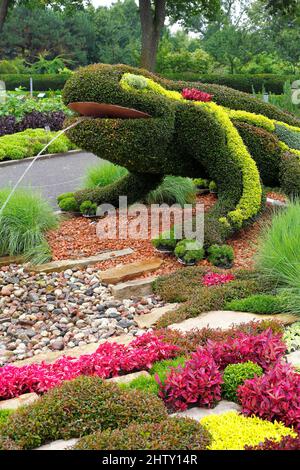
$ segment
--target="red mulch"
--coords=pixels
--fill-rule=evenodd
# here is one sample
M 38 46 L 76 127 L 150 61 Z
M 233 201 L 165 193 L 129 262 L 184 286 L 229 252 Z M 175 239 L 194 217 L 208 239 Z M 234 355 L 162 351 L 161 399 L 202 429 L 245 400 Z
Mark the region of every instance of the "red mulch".
M 148 240 L 125 239 L 101 240 L 96 236 L 96 224 L 89 219 L 81 217 L 76 217 L 62 222 L 58 230 L 53 231 L 49 233 L 47 238 L 53 253 L 53 260 L 72 259 L 80 258 L 94 255 L 104 251 L 117 250 L 131 247 L 134 251 L 133 254 L 99 263 L 98 267 L 102 270 L 107 269 L 122 264 L 137 261 L 151 257 L 161 257 L 163 260 L 163 264 L 155 273 L 155 275 L 173 272 L 182 267 L 172 255 L 163 255 L 157 252 L 153 247 L 151 243 L 150 228 L 150 222 L 148 232 Z M 262 225 L 271 218 L 272 210 L 268 208 L 256 223 L 242 230 L 227 242 L 233 247 L 235 254 L 235 258 L 234 267 L 250 269 L 253 267 L 253 256 L 256 251 L 257 240 L 262 229 Z M 214 205 L 216 201 L 216 196 L 209 194 L 197 196 L 197 201 L 203 203 L 205 212 Z M 208 265 L 210 264 L 205 260 L 199 263 L 201 265 Z

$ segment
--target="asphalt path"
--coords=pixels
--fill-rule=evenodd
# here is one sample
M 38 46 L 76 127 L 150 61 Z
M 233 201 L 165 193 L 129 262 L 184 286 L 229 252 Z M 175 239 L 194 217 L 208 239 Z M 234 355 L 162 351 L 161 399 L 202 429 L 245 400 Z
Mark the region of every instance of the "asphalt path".
M 46 159 L 37 159 L 21 183 L 19 187 L 31 188 L 39 192 L 49 201 L 53 208 L 57 209 L 56 199 L 59 194 L 79 189 L 83 186 L 85 174 L 88 168 L 105 161 L 97 157 L 94 154 L 83 152 L 77 153 L 70 153 L 53 157 Z M 23 173 L 32 161 L 24 159 L 8 166 L 4 166 L 0 165 L 0 188 L 9 187 L 13 187 Z

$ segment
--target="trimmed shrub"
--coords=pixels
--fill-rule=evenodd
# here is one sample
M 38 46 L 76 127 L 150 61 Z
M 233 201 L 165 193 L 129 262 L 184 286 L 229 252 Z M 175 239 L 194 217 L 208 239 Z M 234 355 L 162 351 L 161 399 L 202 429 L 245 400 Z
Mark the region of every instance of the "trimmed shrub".
M 277 137 L 266 130 L 244 122 L 234 121 L 234 124 L 248 148 L 259 169 L 260 175 L 264 184 L 270 187 L 275 187 L 279 182 L 279 174 L 282 151 Z
M 204 249 L 200 243 L 196 240 L 192 240 L 184 239 L 177 243 L 174 253 L 175 253 L 176 257 L 185 263 L 190 264 L 188 263 L 194 264 L 203 259 L 204 257 Z
M 169 232 L 165 232 L 161 233 L 158 237 L 152 240 L 152 245 L 156 248 L 161 250 L 162 251 L 166 250 L 169 251 L 173 251 L 175 248 L 177 244 L 177 240 L 175 237 L 174 227 L 172 227 Z
M 285 194 L 292 198 L 299 197 L 300 195 L 300 172 L 299 157 L 296 155 L 288 152 L 283 155 L 281 160 L 280 167 L 280 173 L 279 178 L 281 187 Z
M 278 441 L 284 436 L 290 436 L 295 437 L 296 435 L 292 430 L 277 422 L 273 423 L 254 417 L 247 418 L 241 415 L 233 411 L 218 415 L 210 415 L 201 419 L 201 425 L 212 435 L 212 443 L 207 450 L 243 450 L 246 445 L 257 445 L 263 440 L 267 438 L 271 438 Z
M 0 74 L 0 80 L 4 81 L 6 86 L 6 90 L 14 90 L 19 87 L 25 88 L 28 92 L 30 88 L 30 78 L 33 78 L 34 88 L 36 91 L 61 90 L 64 86 L 67 80 L 70 76 L 70 73 L 62 73 L 60 74 L 38 74 L 34 75 L 18 74 Z
M 0 255 L 14 255 L 39 252 L 39 247 L 44 246 L 46 242 L 45 237 L 46 232 L 57 227 L 57 218 L 47 201 L 43 200 L 40 195 L 28 190 L 18 189 L 13 195 L 0 216 Z M 0 192 L 0 210 L 9 196 L 11 191 L 10 189 L 2 189 Z
M 272 439 L 267 439 L 263 442 L 255 446 L 245 446 L 245 450 L 256 450 L 260 451 L 269 450 L 275 451 L 282 450 L 288 450 L 286 451 L 295 450 L 300 450 L 300 436 L 299 433 L 297 437 L 288 436 L 284 436 L 281 440 L 275 441 Z
M 260 376 L 264 373 L 262 369 L 258 364 L 248 361 L 247 362 L 235 364 L 229 364 L 224 370 L 223 377 L 222 394 L 224 398 L 230 401 L 238 402 L 237 394 L 237 390 L 239 386 L 243 384 L 245 380 L 254 378 L 256 376 Z
M 75 196 L 69 196 L 65 198 L 62 197 L 60 201 L 59 202 L 59 206 L 62 211 L 69 212 L 77 212 L 81 209 L 78 206 L 78 204 L 74 197 Z M 82 204 L 84 204 L 85 200 Z
M 239 387 L 238 396 L 242 406 L 242 411 L 247 417 L 254 414 L 264 419 L 271 421 L 280 421 L 289 426 L 293 426 L 296 430 L 300 431 L 300 392 L 300 374 L 295 372 L 294 368 L 288 364 L 281 364 L 279 363 L 262 376 L 246 381 L 243 385 Z
M 213 358 L 207 350 L 203 348 L 198 348 L 196 352 L 192 354 L 191 359 L 186 362 L 184 366 L 180 366 L 176 369 L 172 369 L 170 373 L 163 384 L 159 382 L 159 377 L 156 378 L 160 384 L 160 391 L 159 396 L 164 399 L 167 406 L 172 410 L 184 410 L 191 406 L 202 406 L 213 407 L 217 401 L 221 400 L 221 391 L 222 377 Z
M 59 439 L 67 439 L 84 436 L 99 430 L 122 428 L 128 426 L 133 422 L 140 423 L 146 423 L 164 421 L 167 417 L 166 410 L 161 400 L 153 395 L 139 391 L 121 390 L 116 384 L 108 383 L 96 377 L 80 377 L 74 380 L 66 382 L 62 385 L 53 389 L 34 403 L 17 411 L 11 415 L 1 429 L 1 437 L 13 440 L 16 444 L 24 449 L 31 449 L 39 446 L 48 441 L 53 441 Z
M 280 140 L 287 144 L 289 148 L 293 149 L 300 150 L 300 132 L 294 131 L 291 129 L 281 125 L 277 124 L 276 126 L 276 130 L 275 131 Z
M 229 338 L 223 341 L 208 341 L 206 348 L 213 358 L 218 366 L 223 370 L 229 364 L 235 364 L 250 361 L 254 362 L 266 370 L 275 365 L 284 355 L 286 351 L 286 347 L 282 340 L 281 335 L 274 335 L 271 330 L 267 330 L 255 336 L 242 333 L 233 338 Z
M 249 312 L 261 314 L 274 314 L 281 313 L 285 308 L 285 297 L 281 296 L 272 295 L 264 294 L 253 295 L 244 299 L 237 299 L 233 300 L 225 305 L 225 310 L 239 311 L 244 312 Z
M 80 211 L 83 215 L 92 216 L 96 215 L 97 209 L 97 204 L 93 203 L 90 201 L 84 201 L 80 206 Z
M 232 267 L 232 265 L 234 258 L 234 252 L 232 247 L 228 245 L 222 245 L 220 246 L 216 245 L 212 245 L 208 250 L 208 260 L 215 266 L 224 268 L 228 268 Z
M 110 430 L 99 432 L 81 439 L 74 447 L 75 450 L 206 450 L 207 446 L 211 443 L 211 438 L 209 432 L 193 419 L 185 418 L 169 418 L 165 421 L 160 423 L 142 424 L 133 424 L 124 429 Z

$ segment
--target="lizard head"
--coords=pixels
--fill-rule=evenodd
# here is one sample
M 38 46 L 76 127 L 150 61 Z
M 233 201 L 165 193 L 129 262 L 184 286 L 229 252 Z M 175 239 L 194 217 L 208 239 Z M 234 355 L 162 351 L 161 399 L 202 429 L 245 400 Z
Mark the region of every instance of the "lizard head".
M 166 90 L 145 71 L 122 65 L 117 66 L 98 64 L 79 69 L 66 83 L 63 93 L 63 99 L 65 104 L 78 114 L 87 118 L 67 133 L 69 138 L 82 149 L 90 151 L 104 159 L 125 167 L 130 171 L 139 172 L 160 173 L 162 168 L 163 160 L 173 139 L 175 120 L 175 114 L 177 102 L 174 98 L 173 94 L 179 97 L 180 93 Z

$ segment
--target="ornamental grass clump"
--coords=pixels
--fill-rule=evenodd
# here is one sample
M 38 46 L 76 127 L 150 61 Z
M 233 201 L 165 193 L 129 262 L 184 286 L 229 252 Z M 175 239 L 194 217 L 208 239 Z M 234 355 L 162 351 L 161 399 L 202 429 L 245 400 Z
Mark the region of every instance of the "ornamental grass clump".
M 173 417 L 159 423 L 133 424 L 123 429 L 110 430 L 99 432 L 83 438 L 74 446 L 75 450 L 171 450 L 205 450 L 211 442 L 211 437 L 208 431 L 202 427 L 199 423 L 192 419 L 186 418 L 177 418 Z
M 1 213 L 1 208 L 11 193 L 11 189 L 2 189 L 0 192 L 0 256 L 5 255 L 14 255 L 25 254 L 30 252 L 32 257 L 39 254 L 39 250 L 42 246 L 45 253 L 45 244 L 46 242 L 45 235 L 48 231 L 56 228 L 58 224 L 57 218 L 48 202 L 42 198 L 39 194 L 27 189 L 17 189 Z
M 295 430 L 300 431 L 300 376 L 291 365 L 284 363 L 278 363 L 275 367 L 271 368 L 267 373 L 262 376 L 245 381 L 243 385 L 239 387 L 238 396 L 242 406 L 242 412 L 247 416 L 255 415 L 270 421 L 281 421 L 287 426 L 293 426 Z
M 273 423 L 268 422 L 256 417 L 247 418 L 233 411 L 218 415 L 210 415 L 201 419 L 200 423 L 212 436 L 212 443 L 207 450 L 243 450 L 246 445 L 255 446 L 267 438 L 280 441 L 282 437 L 287 436 L 296 437 L 296 433 L 291 429 L 286 427 L 282 424 L 277 422 Z
M 72 381 L 68 381 L 50 391 L 34 403 L 18 410 L 9 417 L 5 424 L 1 427 L 0 436 L 2 440 L 9 439 L 15 443 L 23 449 L 32 449 L 50 441 L 80 437 L 100 430 L 122 428 L 134 423 L 149 423 L 167 420 L 167 412 L 161 400 L 153 395 L 137 390 L 123 390 L 116 384 L 108 383 L 97 377 L 80 377 Z M 4 449 L 5 444 L 1 443 Z
M 221 398 L 221 391 L 222 377 L 216 364 L 213 358 L 207 350 L 203 348 L 198 348 L 196 352 L 192 354 L 191 359 L 186 362 L 184 366 L 180 366 L 176 369 L 172 369 L 170 373 L 165 380 L 164 384 L 160 381 L 158 376 L 156 377 L 160 387 L 160 391 L 159 395 L 165 402 L 167 407 L 172 410 L 184 410 L 191 406 L 202 406 L 213 407 Z
M 225 369 L 223 375 L 222 395 L 226 399 L 230 401 L 238 402 L 237 391 L 239 386 L 243 384 L 247 379 L 251 379 L 257 376 L 262 376 L 263 372 L 262 368 L 258 365 L 250 361 L 243 363 L 233 364 L 229 364 Z

